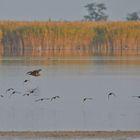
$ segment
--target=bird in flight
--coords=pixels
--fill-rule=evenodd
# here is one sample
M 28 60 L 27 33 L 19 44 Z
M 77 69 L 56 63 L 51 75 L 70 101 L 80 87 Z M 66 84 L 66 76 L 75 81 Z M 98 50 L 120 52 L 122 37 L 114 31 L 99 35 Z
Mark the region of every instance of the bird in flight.
M 12 88 L 10 88 L 6 90 L 6 93 L 10 91 L 11 91 L 15 90 Z
M 51 98 L 51 101 L 56 99 L 61 97 L 59 96 L 55 96 Z
M 10 95 L 10 97 L 15 94 L 21 94 L 21 92 L 17 91 L 13 91 Z
M 30 96 L 30 93 L 26 93 L 24 94 L 22 95 L 24 96 Z
M 5 95 L 0 95 L 1 98 L 5 97 L 3 96 Z
M 40 90 L 37 88 L 33 88 L 35 89 L 32 89 L 27 92 L 31 93 L 29 94 L 36 93 Z
M 30 81 L 30 80 L 27 79 L 22 82 L 26 83 Z
M 47 100 L 50 100 L 50 98 L 42 98 L 35 100 L 35 102 Z
M 134 97 L 140 98 L 140 96 L 131 96 Z
M 25 74 L 31 75 L 36 77 L 41 75 L 40 74 L 39 72 L 43 70 L 41 69 L 36 69 L 38 70 L 29 71 Z
M 108 94 L 108 99 L 109 101 L 109 97 L 112 96 L 116 96 L 116 94 L 112 92 L 111 92 L 109 93 Z
M 36 95 L 37 94 L 38 94 L 39 89 L 37 88 L 33 88 L 35 89 L 31 89 L 27 91 L 28 92 L 22 95 L 25 96 L 30 96 L 32 94 Z
M 28 93 L 23 94 L 23 96 L 30 96 L 30 95 L 38 92 L 40 90 L 38 88 L 35 88 L 30 90 L 29 89 Z
M 88 100 L 93 100 L 93 98 L 83 98 L 83 103 Z

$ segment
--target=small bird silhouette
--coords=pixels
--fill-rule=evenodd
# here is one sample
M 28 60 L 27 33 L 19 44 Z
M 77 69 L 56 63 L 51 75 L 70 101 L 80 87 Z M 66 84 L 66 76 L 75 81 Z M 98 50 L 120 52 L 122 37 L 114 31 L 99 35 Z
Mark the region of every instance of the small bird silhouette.
M 13 91 L 10 95 L 10 97 L 15 94 L 21 94 L 21 92 L 17 91 Z
M 88 100 L 93 100 L 93 98 L 83 98 L 83 103 Z
M 22 95 L 24 96 L 30 96 L 30 93 L 26 93 L 24 94 Z
M 140 98 L 140 96 L 131 96 L 134 97 Z
M 24 83 L 26 83 L 30 81 L 31 80 L 26 79 L 25 81 L 24 79 Z
M 42 69 L 38 69 L 36 70 L 30 71 L 25 74 L 31 75 L 36 77 L 41 75 L 40 74 L 39 72 L 43 70 Z
M 108 99 L 109 101 L 109 97 L 112 96 L 116 96 L 116 94 L 112 92 L 111 91 L 108 95 Z
M 0 95 L 1 98 L 5 97 L 3 96 L 5 95 Z
M 51 98 L 51 101 L 56 99 L 61 97 L 59 96 L 55 96 Z
M 50 98 L 42 98 L 35 100 L 35 102 L 47 100 L 50 100 Z
M 27 91 L 29 94 L 36 93 L 40 90 L 38 88 L 34 88 L 32 89 L 31 89 Z
M 10 91 L 11 91 L 15 90 L 12 88 L 10 88 L 6 90 L 6 93 Z
M 31 94 L 35 95 L 38 94 L 39 89 L 37 88 L 33 88 L 35 89 L 31 89 L 27 91 L 28 92 L 22 95 L 24 96 L 30 96 Z

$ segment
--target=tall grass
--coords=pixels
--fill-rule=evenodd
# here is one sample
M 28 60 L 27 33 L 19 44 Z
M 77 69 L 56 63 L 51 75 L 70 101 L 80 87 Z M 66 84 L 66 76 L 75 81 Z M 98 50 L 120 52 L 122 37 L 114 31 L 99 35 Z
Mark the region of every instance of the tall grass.
M 140 50 L 140 22 L 27 22 L 5 21 L 0 21 L 0 51 L 8 52 L 13 53 L 18 53 L 23 54 L 27 51 L 31 50 L 34 54 L 38 51 L 49 50 L 87 50 L 96 52 L 101 51 L 108 52 L 118 50 L 133 50 L 131 49 Z

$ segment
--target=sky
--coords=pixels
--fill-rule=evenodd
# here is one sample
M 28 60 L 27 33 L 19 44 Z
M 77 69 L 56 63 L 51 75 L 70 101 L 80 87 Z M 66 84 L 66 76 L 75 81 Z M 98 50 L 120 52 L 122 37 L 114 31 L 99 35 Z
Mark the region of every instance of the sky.
M 84 7 L 87 3 L 98 2 L 102 2 L 106 4 L 107 9 L 107 13 L 109 16 L 109 20 L 125 20 L 126 15 L 129 13 L 136 11 L 140 11 L 140 0 L 0 0 L 0 20 L 46 20 L 50 19 L 55 20 L 68 20 L 73 21 L 78 20 L 82 20 L 84 15 L 88 14 L 87 13 L 86 9 Z

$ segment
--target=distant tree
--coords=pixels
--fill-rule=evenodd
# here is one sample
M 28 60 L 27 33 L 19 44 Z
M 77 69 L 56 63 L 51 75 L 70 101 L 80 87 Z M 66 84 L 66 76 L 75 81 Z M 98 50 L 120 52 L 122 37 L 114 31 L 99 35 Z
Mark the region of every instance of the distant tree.
M 131 21 L 136 21 L 140 20 L 140 12 L 131 12 L 133 13 L 129 13 L 126 18 L 126 20 Z
M 99 21 L 103 20 L 106 21 L 108 17 L 105 12 L 106 9 L 107 11 L 107 9 L 104 3 L 90 3 L 84 6 L 86 9 L 88 13 L 88 14 L 84 16 L 84 19 L 90 21 Z

